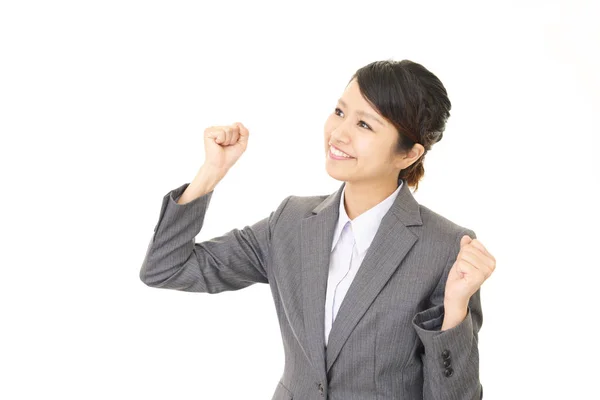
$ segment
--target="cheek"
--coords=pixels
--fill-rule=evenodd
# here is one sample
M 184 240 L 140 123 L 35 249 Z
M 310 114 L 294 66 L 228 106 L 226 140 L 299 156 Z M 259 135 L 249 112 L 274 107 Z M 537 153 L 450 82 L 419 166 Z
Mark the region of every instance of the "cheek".
M 336 121 L 334 116 L 332 115 L 331 115 L 325 120 L 324 129 L 325 133 L 329 133 L 335 129 L 336 125 Z

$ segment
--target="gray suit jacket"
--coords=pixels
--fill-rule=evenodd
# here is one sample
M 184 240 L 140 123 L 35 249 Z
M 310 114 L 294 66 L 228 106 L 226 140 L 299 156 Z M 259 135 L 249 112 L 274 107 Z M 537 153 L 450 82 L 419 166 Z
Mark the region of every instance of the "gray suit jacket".
M 328 346 L 324 346 L 324 309 L 332 238 L 339 211 L 339 200 L 345 181 L 335 193 L 318 196 L 287 196 L 268 217 L 240 230 L 235 229 L 206 241 L 195 243 L 195 237 L 200 232 L 213 191 L 186 204 L 175 203 L 189 184 L 170 191 L 164 196 L 160 213 L 140 271 L 140 279 L 151 287 L 210 293 L 241 289 L 258 282 L 270 285 L 280 326 L 285 356 L 284 371 L 271 399 L 393 400 L 473 400 L 482 398 L 483 390 L 479 378 L 478 332 L 483 320 L 479 290 L 471 297 L 466 319 L 454 328 L 440 332 L 444 314 L 443 302 L 446 279 L 460 249 L 460 239 L 465 233 L 476 239 L 475 233 L 417 203 L 405 182 L 394 203 L 385 216 L 343 301 L 330 333 Z

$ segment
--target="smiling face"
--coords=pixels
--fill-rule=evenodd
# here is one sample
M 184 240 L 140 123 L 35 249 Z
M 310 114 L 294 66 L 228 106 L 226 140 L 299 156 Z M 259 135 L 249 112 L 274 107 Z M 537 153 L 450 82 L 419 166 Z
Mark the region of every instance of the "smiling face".
M 324 128 L 324 140 L 326 155 L 326 169 L 329 175 L 337 180 L 349 182 L 367 182 L 389 184 L 397 184 L 398 174 L 402 168 L 406 168 L 407 164 L 402 154 L 395 154 L 395 149 L 399 138 L 397 129 L 388 121 L 381 116 L 361 94 L 357 81 L 354 79 L 349 83 L 333 111 L 327 119 Z M 330 144 L 354 158 L 338 160 L 333 159 L 330 153 Z

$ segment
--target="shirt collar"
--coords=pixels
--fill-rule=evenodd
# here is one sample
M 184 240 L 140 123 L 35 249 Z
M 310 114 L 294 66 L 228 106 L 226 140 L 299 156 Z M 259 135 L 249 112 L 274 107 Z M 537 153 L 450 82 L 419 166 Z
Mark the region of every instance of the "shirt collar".
M 356 246 L 359 254 L 367 250 L 371 243 L 378 229 L 382 219 L 392 206 L 403 184 L 403 180 L 399 180 L 399 186 L 392 194 L 378 204 L 360 215 L 353 220 L 350 219 L 346 212 L 344 205 L 345 184 L 340 197 L 339 210 L 339 218 L 334 233 L 331 251 L 333 251 L 340 237 L 345 224 L 349 221 L 354 235 Z

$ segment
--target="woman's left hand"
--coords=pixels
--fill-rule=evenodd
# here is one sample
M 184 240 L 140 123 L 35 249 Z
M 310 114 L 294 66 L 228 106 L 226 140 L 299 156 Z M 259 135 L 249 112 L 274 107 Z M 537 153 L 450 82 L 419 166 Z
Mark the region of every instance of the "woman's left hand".
M 449 306 L 462 308 L 466 309 L 471 296 L 479 289 L 485 280 L 491 276 L 496 266 L 496 260 L 487 250 L 479 240 L 473 239 L 466 234 L 461 238 L 460 245 L 460 250 L 448 276 L 445 289 L 444 303 Z

